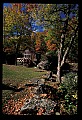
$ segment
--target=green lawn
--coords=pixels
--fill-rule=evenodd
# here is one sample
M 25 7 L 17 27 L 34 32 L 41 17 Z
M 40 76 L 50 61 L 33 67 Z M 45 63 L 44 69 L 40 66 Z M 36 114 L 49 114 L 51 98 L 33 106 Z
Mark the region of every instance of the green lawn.
M 20 66 L 10 65 L 5 65 L 4 63 L 3 68 L 3 78 L 2 82 L 6 84 L 11 83 L 14 85 L 21 83 L 28 82 L 28 80 L 29 80 L 33 78 L 40 78 L 42 75 L 48 73 L 46 71 L 42 71 L 36 68 L 28 68 L 24 66 Z

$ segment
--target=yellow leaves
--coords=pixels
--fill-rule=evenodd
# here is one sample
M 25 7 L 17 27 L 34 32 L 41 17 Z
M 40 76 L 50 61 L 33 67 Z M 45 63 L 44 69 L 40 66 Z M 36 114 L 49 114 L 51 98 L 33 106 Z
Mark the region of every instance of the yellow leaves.
M 5 14 L 8 10 L 9 9 L 5 6 L 4 5 L 3 14 Z
M 18 16 L 19 15 L 22 13 L 18 10 L 17 14 L 18 12 Z
M 3 12 L 3 18 L 4 16 L 3 22 L 3 26 L 5 26 L 5 31 L 8 31 L 9 34 L 10 30 L 12 30 L 12 28 L 14 28 L 14 26 L 16 26 L 20 25 L 20 26 L 27 22 L 28 22 L 28 15 L 24 15 L 24 13 L 21 13 L 21 8 L 22 8 L 21 4 L 17 3 L 16 4 L 12 3 L 12 8 L 10 7 L 4 7 Z M 13 30 L 14 31 L 14 29 Z
M 34 13 L 32 13 L 32 17 L 35 18 L 36 18 L 36 14 Z
M 72 94 L 73 98 L 77 99 L 77 94 L 73 95 Z

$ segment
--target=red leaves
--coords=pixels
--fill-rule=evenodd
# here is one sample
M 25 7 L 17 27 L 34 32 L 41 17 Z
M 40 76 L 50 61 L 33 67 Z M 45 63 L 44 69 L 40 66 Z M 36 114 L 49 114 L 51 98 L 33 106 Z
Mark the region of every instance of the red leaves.
M 27 11 L 30 12 L 35 8 L 38 6 L 35 4 L 31 4 L 30 3 L 26 4 L 27 6 Z
M 11 101 L 10 99 L 6 105 L 5 105 L 3 109 L 3 113 L 12 114 L 16 115 L 14 114 L 20 114 L 20 110 L 24 103 L 26 99 L 22 98 L 19 100 L 18 98 L 18 101 L 15 101 L 11 99 Z
M 9 114 L 7 115 L 11 114 L 16 115 L 20 115 L 20 110 L 22 106 L 23 106 L 25 101 L 26 101 L 26 99 L 30 98 L 30 99 L 34 97 L 34 94 L 32 92 L 32 87 L 28 87 L 28 91 L 26 95 L 23 95 L 23 98 L 20 92 L 19 94 L 18 91 L 15 95 L 10 94 L 12 95 L 10 95 L 11 97 L 10 101 L 9 99 L 7 103 L 7 105 L 6 103 L 2 109 L 2 112 L 5 114 Z M 14 97 L 17 97 L 15 96 L 16 95 L 17 95 L 18 99 Z M 25 90 L 25 92 L 26 92 L 26 91 Z
M 42 108 L 41 107 L 38 111 L 37 115 L 43 115 L 41 114 L 45 112 L 45 109 Z
M 21 10 L 22 6 L 22 3 L 13 3 L 12 6 L 12 11 L 19 12 L 19 11 L 22 12 Z M 17 9 L 14 9 L 15 8 Z

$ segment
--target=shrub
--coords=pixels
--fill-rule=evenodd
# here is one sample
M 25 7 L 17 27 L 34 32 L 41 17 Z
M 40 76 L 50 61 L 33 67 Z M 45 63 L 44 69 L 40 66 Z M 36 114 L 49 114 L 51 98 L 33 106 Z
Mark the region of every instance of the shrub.
M 66 91 L 63 97 L 64 99 L 64 106 L 66 113 L 70 115 L 77 114 L 77 102 L 78 104 L 77 98 L 78 84 L 77 85 L 78 80 L 78 76 L 77 73 L 69 72 L 71 73 L 66 73 L 68 74 L 64 75 L 65 78 L 60 85 L 59 89 L 62 91 L 62 94 L 66 88 Z
M 65 79 L 63 80 L 60 86 L 63 88 L 66 88 L 68 93 L 71 94 L 72 91 L 74 93 L 77 89 L 78 85 L 77 81 L 78 83 L 78 77 L 77 73 L 69 72 L 71 73 L 68 73 L 65 75 L 64 76 Z

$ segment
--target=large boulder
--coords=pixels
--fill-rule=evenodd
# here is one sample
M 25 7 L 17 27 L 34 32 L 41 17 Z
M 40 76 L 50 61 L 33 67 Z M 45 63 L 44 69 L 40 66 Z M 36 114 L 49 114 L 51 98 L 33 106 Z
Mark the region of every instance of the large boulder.
M 32 98 L 34 99 L 30 99 L 29 101 L 26 101 L 24 105 L 21 109 L 21 114 L 32 115 L 39 115 L 41 108 L 42 110 L 41 115 L 51 115 L 52 111 L 52 109 L 53 111 L 57 103 L 53 101 L 50 99 L 44 99 Z
M 33 91 L 34 96 L 30 99 L 27 99 L 23 106 L 22 107 L 20 111 L 21 114 L 26 115 L 50 115 L 54 114 L 55 116 L 55 112 L 57 104 L 57 100 L 56 95 L 57 89 L 55 89 L 52 87 L 44 84 L 45 80 L 43 79 L 39 80 L 38 81 L 38 85 L 32 89 Z M 53 98 L 52 96 L 53 94 Z
M 70 67 L 71 70 L 74 71 L 78 71 L 78 63 L 69 63 Z
M 43 69 L 49 69 L 49 66 L 48 61 L 41 61 L 37 66 L 37 68 L 45 70 Z

